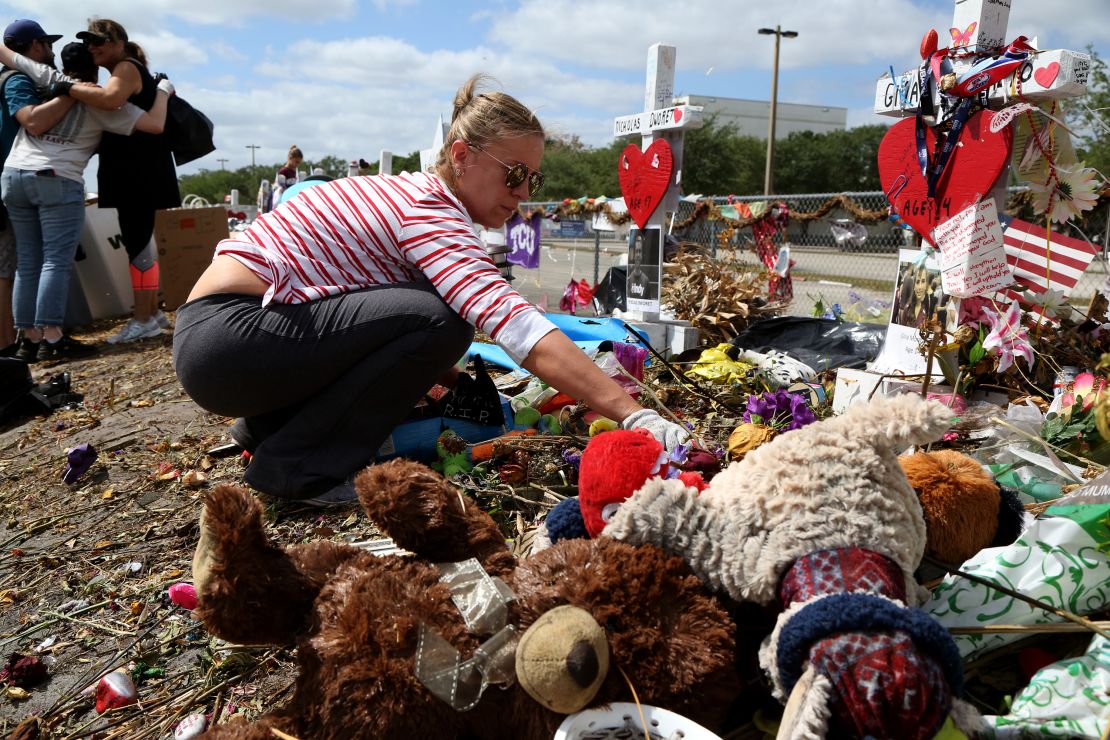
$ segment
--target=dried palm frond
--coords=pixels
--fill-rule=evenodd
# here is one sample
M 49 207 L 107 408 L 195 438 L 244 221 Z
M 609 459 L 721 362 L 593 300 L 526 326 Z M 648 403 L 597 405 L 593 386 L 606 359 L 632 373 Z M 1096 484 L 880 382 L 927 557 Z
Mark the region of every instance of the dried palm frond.
M 775 315 L 780 311 L 781 305 L 769 302 L 767 295 L 767 280 L 765 272 L 757 266 L 739 261 L 734 252 L 719 250 L 716 257 L 709 255 L 703 246 L 684 242 L 673 260 L 666 265 L 663 281 L 662 303 L 670 307 L 677 318 L 688 321 L 699 329 L 710 345 L 727 341 L 738 334 L 753 321 Z

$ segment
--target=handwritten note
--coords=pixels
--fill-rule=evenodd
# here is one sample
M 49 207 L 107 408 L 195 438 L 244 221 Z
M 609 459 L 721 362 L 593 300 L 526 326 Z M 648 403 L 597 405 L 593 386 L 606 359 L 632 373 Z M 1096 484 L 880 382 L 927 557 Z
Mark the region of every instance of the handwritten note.
M 934 229 L 934 240 L 941 253 L 941 273 L 943 290 L 948 294 L 962 298 L 987 294 L 1014 283 L 1013 273 L 1006 259 L 1002 231 L 994 198 L 988 198 L 969 207 Z

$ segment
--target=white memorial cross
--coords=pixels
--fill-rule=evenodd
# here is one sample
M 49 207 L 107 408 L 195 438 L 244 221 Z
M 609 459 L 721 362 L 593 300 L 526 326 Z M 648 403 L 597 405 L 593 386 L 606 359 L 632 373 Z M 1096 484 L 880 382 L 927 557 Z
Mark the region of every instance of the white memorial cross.
M 428 172 L 434 169 L 436 159 L 444 144 L 448 131 L 448 126 L 444 121 L 442 115 L 439 115 L 433 138 L 432 146 L 428 149 L 420 150 L 419 154 L 420 166 L 422 172 Z
M 1091 66 L 1089 54 L 1065 50 L 1050 50 L 1031 55 L 1014 71 L 1020 83 L 1020 96 L 1032 102 L 1075 97 L 1085 93 Z M 1004 47 L 1013 39 L 1006 38 L 1010 0 L 955 0 L 952 28 L 967 35 L 966 51 L 988 53 Z M 879 114 L 900 117 L 916 113 L 920 100 L 918 72 L 913 69 L 893 79 L 887 74 L 877 81 L 874 111 Z M 1011 78 L 1007 77 L 990 88 L 988 98 L 994 108 L 1011 100 Z M 953 45 L 948 29 L 939 29 L 938 48 Z M 958 75 L 971 66 L 973 59 L 957 59 L 952 62 Z M 1035 75 L 1034 70 L 1050 70 L 1046 74 Z M 974 28 L 967 34 L 974 22 Z
M 613 136 L 618 137 L 641 135 L 641 151 L 645 151 L 657 138 L 667 139 L 673 155 L 673 171 L 666 193 L 646 224 L 647 229 L 658 227 L 660 234 L 658 273 L 655 277 L 656 286 L 661 289 L 663 239 L 666 214 L 677 209 L 680 192 L 684 130 L 701 127 L 701 106 L 673 105 L 676 50 L 674 46 L 657 43 L 648 48 L 644 112 L 620 117 L 614 120 Z M 658 318 L 658 298 L 653 310 L 644 311 L 634 318 L 649 320 Z
M 1019 83 L 1020 97 L 1033 103 L 1076 97 L 1085 93 L 1091 67 L 1091 58 L 1086 53 L 1063 50 L 1049 50 L 1030 55 L 1013 73 Z M 960 41 L 960 48 L 971 53 L 994 53 L 1014 39 L 1006 38 L 1011 0 L 955 0 L 952 28 L 965 35 Z M 877 114 L 900 117 L 916 114 L 920 101 L 919 77 L 916 69 L 892 79 L 888 74 L 877 81 L 874 110 Z M 1011 94 L 1013 82 L 1011 75 L 989 88 L 987 96 L 992 109 L 996 110 L 1019 97 Z M 993 197 L 1000 210 L 1005 208 L 1009 166 L 1008 162 L 988 197 Z M 953 59 L 954 72 L 958 75 L 970 68 L 975 61 L 973 57 Z M 937 47 L 955 46 L 949 29 L 939 29 Z M 939 110 L 939 91 L 933 107 Z

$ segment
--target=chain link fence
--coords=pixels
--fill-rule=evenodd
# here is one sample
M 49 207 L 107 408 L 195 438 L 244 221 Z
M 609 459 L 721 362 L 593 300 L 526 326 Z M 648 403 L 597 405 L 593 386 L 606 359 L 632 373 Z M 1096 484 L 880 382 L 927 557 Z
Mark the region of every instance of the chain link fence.
M 745 206 L 764 201 L 785 202 L 793 218 L 789 219 L 785 236 L 778 237 L 789 249 L 795 298 L 788 310 L 792 315 L 812 315 L 817 305 L 853 307 L 852 317 L 883 322 L 893 295 L 899 249 L 917 249 L 915 235 L 886 218 L 865 222 L 846 209 L 837 207 L 818 219 L 803 220 L 796 216 L 814 213 L 836 195 L 844 195 L 862 212 L 886 213 L 887 200 L 881 191 L 772 196 L 714 197 L 712 202 L 732 218 L 744 218 Z M 552 295 L 561 296 L 568 278 L 597 282 L 626 252 L 626 241 L 620 233 L 594 230 L 590 214 L 555 222 L 544 219 L 543 242 L 546 246 L 539 271 L 517 270 L 517 288 L 529 299 L 558 311 L 557 300 L 552 305 Z M 728 231 L 728 224 L 718 219 L 700 218 L 680 229 L 698 207 L 695 202 L 681 201 L 674 217 L 672 235 L 681 242 L 699 243 L 716 255 L 723 245 L 736 259 L 762 269 L 756 256 L 751 228 L 736 229 L 722 244 L 721 234 Z M 1076 287 L 1071 300 L 1084 302 L 1107 281 L 1107 254 L 1104 248 Z M 1087 222 L 1108 225 L 1094 234 L 1071 233 L 1103 246 L 1110 226 L 1110 209 L 1102 204 Z M 522 210 L 554 210 L 560 203 L 521 203 Z

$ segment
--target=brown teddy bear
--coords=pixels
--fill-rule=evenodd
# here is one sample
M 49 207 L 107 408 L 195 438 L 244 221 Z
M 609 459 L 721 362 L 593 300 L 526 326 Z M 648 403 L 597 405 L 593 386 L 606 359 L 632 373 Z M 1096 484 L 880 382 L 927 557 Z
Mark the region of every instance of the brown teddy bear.
M 735 667 L 735 623 L 680 559 L 649 545 L 637 547 L 608 538 L 566 541 L 517 563 L 492 519 L 438 475 L 418 463 L 396 460 L 366 469 L 355 481 L 365 513 L 409 555 L 379 557 L 356 547 L 325 541 L 280 548 L 266 540 L 259 503 L 243 489 L 221 485 L 206 499 L 193 571 L 200 601 L 196 613 L 213 634 L 238 643 L 297 643 L 300 672 L 292 700 L 251 723 L 237 721 L 210 729 L 206 738 L 272 738 L 271 728 L 302 738 L 551 738 L 567 712 L 634 698 L 681 713 L 706 726 L 716 725 L 740 689 Z

